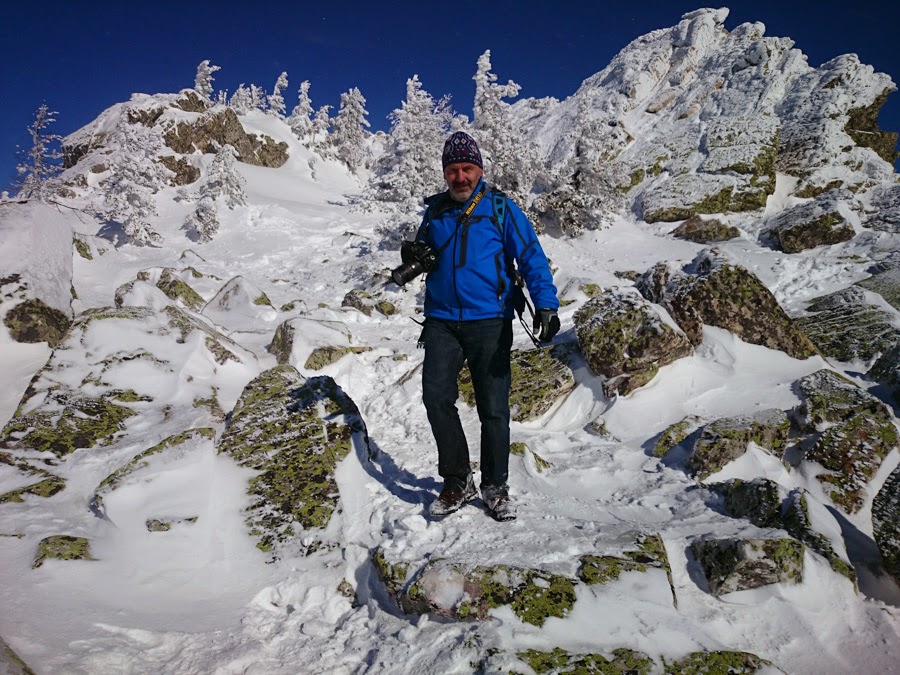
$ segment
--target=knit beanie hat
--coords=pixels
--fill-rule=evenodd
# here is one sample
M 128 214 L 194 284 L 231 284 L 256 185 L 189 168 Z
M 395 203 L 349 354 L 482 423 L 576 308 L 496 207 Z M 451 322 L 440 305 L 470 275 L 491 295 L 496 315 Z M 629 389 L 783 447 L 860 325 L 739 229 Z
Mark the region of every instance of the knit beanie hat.
M 452 134 L 447 140 L 444 145 L 442 157 L 442 168 L 446 168 L 448 165 L 456 163 L 471 163 L 483 169 L 483 164 L 481 155 L 476 142 L 473 138 L 464 132 L 459 131 Z

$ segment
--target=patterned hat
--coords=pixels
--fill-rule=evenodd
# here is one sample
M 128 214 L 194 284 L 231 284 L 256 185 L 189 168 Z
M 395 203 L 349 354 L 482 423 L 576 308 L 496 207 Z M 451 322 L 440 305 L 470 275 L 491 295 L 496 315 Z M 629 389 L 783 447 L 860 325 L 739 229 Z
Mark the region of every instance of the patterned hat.
M 458 131 L 451 135 L 447 140 L 444 145 L 442 157 L 442 167 L 445 168 L 449 165 L 456 163 L 471 163 L 483 169 L 483 164 L 481 155 L 476 142 L 473 138 L 464 132 Z

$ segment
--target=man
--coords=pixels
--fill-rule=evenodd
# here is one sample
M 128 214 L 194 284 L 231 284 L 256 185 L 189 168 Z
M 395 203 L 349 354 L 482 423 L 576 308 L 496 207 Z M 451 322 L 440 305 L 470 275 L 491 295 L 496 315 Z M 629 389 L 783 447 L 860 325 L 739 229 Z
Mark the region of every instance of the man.
M 530 222 L 518 206 L 504 197 L 503 222 L 498 222 L 494 196 L 484 183 L 482 157 L 473 137 L 457 131 L 446 141 L 441 158 L 448 190 L 426 199 L 427 211 L 415 239 L 432 249 L 438 261 L 426 279 L 423 382 L 423 400 L 438 449 L 439 473 L 444 480 L 443 490 L 428 510 L 432 516 L 446 516 L 477 497 L 466 440 L 455 404 L 458 397 L 457 379 L 465 361 L 469 365 L 481 427 L 481 495 L 492 516 L 499 521 L 514 520 L 517 512 L 508 490 L 510 358 L 513 310 L 512 298 L 514 259 L 537 309 L 534 328 L 542 341 L 550 341 L 560 328 L 557 312 L 559 305 L 548 262 Z

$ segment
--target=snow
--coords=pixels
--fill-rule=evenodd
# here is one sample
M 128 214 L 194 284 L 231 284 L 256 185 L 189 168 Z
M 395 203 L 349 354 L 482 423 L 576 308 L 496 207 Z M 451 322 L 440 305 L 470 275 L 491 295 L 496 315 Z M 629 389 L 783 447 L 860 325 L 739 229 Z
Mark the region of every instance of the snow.
M 858 591 L 816 554 L 805 553 L 803 582 L 712 597 L 687 546 L 701 536 L 727 537 L 760 534 L 749 522 L 724 516 L 684 470 L 683 448 L 660 461 L 649 450 L 660 431 L 692 414 L 705 421 L 797 406 L 796 380 L 824 368 L 847 370 L 820 357 L 800 360 L 743 341 L 721 329 L 706 327 L 696 352 L 663 368 L 651 382 L 625 397 L 608 399 L 584 363 L 575 366 L 576 388 L 537 421 L 512 424 L 512 439 L 528 444 L 529 454 L 511 458 L 510 485 L 521 506 L 516 522 L 496 523 L 475 503 L 440 521 L 426 517 L 425 508 L 440 487 L 433 441 L 421 401 L 418 311 L 422 301 L 421 279 L 404 289 L 376 286 L 401 312 L 389 317 L 340 307 L 344 296 L 400 262 L 378 233 L 391 216 L 349 208 L 364 186 L 335 161 L 316 159 L 274 117 L 254 112 L 241 118 L 247 129 L 288 143 L 291 160 L 278 170 L 237 164 L 246 181 L 247 205 L 220 211 L 220 229 L 210 242 L 191 242 L 181 225 L 193 206 L 175 200 L 175 188 L 161 190 L 152 224 L 164 239 L 158 247 L 119 246 L 95 238 L 101 225 L 92 219 L 37 214 L 32 206 L 3 205 L 19 215 L 1 222 L 0 271 L 16 271 L 27 255 L 46 296 L 68 311 L 70 277 L 77 292 L 74 311 L 113 305 L 116 290 L 145 270 L 154 282 L 163 268 L 194 267 L 204 277 L 193 284 L 206 301 L 220 298 L 196 318 L 226 333 L 243 362 L 215 368 L 196 340 L 175 349 L 147 334 L 152 323 L 99 325 L 86 332 L 82 350 L 69 353 L 64 381 L 78 387 L 106 348 L 143 349 L 174 364 L 167 374 L 139 360 L 110 373 L 109 384 L 175 403 L 175 420 L 150 405 L 112 446 L 75 453 L 62 468 L 68 487 L 50 500 L 28 495 L 25 504 L 0 504 L 0 536 L 0 552 L 0 635 L 37 673 L 468 673 L 494 647 L 483 672 L 509 672 L 516 652 L 531 648 L 607 653 L 625 646 L 673 661 L 694 650 L 737 649 L 754 652 L 789 673 L 892 673 L 900 662 L 900 589 L 862 565 Z M 221 432 L 224 424 L 190 403 L 214 387 L 225 413 L 232 409 L 245 383 L 276 360 L 266 349 L 277 326 L 290 319 L 297 335 L 289 360 L 305 375 L 330 375 L 357 404 L 376 452 L 372 460 L 352 452 L 336 471 L 342 506 L 328 526 L 341 548 L 271 560 L 256 549 L 243 521 L 251 473 L 201 439 L 157 456 L 104 499 L 106 519 L 94 516 L 87 507 L 100 480 L 175 430 L 204 423 Z M 574 576 L 581 554 L 615 555 L 633 544 L 635 533 L 660 533 L 671 563 L 676 607 L 664 571 L 625 572 L 616 584 L 578 588 L 573 610 L 538 627 L 522 623 L 508 606 L 493 610 L 483 623 L 403 615 L 377 579 L 369 556 L 379 546 L 388 559 L 420 564 L 439 558 L 475 565 L 510 564 Z M 646 270 L 661 260 L 682 267 L 703 247 L 667 236 L 675 224 L 645 224 L 626 213 L 610 227 L 571 239 L 542 236 L 561 297 L 576 301 L 562 308 L 560 342 L 574 342 L 573 314 L 586 298 L 580 286 L 628 287 L 614 272 Z M 847 286 L 899 245 L 898 235 L 882 233 L 790 256 L 758 245 L 759 213 L 728 216 L 747 235 L 719 245 L 726 255 L 758 275 L 791 315 L 801 314 L 807 299 Z M 754 446 L 708 481 L 765 476 L 785 487 L 811 490 L 810 517 L 844 554 L 842 535 L 864 560 L 860 542 L 871 535 L 869 502 L 900 458 L 894 449 L 871 483 L 868 505 L 855 515 L 836 517 L 814 477 L 790 470 L 768 452 Z M 0 329 L 0 422 L 9 421 L 27 385 L 51 355 L 48 346 L 16 344 Z M 37 541 L 54 533 L 89 537 L 95 561 L 49 561 L 31 570 Z M 302 369 L 312 349 L 326 345 L 371 347 L 314 373 Z M 428 580 L 442 606 L 453 607 L 464 595 L 459 578 L 444 568 Z M 151 307 L 153 316 L 171 302 L 149 283 L 136 282 L 123 305 Z M 707 43 L 728 10 L 718 10 L 696 25 L 682 22 L 680 41 Z M 766 214 L 791 204 L 795 180 L 780 174 Z M 460 403 L 460 413 L 475 459 L 479 429 L 476 412 Z M 73 229 L 92 243 L 93 261 L 72 253 L 68 234 Z M 148 532 L 147 518 L 172 520 L 170 531 Z M 237 276 L 239 293 L 226 299 L 221 291 Z M 516 348 L 531 348 L 524 331 L 516 329 Z M 257 288 L 271 300 L 272 307 L 254 304 Z M 111 131 L 111 121 L 99 119 L 94 131 Z M 699 56 L 685 51 L 683 71 Z M 539 472 L 534 454 L 553 465 Z M 302 310 L 278 311 L 294 300 Z M 610 435 L 597 435 L 599 421 Z

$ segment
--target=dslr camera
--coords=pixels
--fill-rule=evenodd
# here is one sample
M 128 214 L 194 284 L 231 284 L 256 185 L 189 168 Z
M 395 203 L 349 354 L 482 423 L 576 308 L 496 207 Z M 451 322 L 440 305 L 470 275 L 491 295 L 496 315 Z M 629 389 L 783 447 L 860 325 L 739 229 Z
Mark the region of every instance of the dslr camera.
M 402 286 L 421 274 L 433 271 L 437 264 L 437 256 L 427 243 L 420 241 L 407 241 L 402 242 L 401 249 L 402 264 L 390 272 L 392 279 L 398 286 Z

